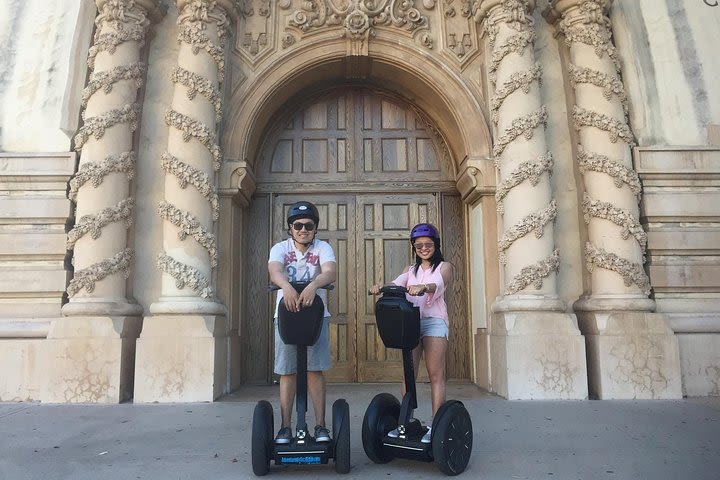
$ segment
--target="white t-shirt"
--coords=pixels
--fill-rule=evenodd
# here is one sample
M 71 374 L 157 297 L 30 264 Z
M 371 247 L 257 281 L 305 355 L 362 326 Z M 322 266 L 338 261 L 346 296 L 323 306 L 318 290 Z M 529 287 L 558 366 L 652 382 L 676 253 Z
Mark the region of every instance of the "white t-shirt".
M 304 254 L 296 248 L 292 237 L 276 244 L 270 249 L 269 262 L 279 262 L 283 264 L 290 282 L 310 282 L 321 273 L 321 265 L 327 262 L 336 262 L 333 250 L 329 243 L 315 238 Z M 330 316 L 327 304 L 327 290 L 318 288 L 317 293 L 323 301 L 325 308 L 324 316 Z M 278 290 L 274 317 L 277 318 L 279 305 L 283 297 L 283 290 Z

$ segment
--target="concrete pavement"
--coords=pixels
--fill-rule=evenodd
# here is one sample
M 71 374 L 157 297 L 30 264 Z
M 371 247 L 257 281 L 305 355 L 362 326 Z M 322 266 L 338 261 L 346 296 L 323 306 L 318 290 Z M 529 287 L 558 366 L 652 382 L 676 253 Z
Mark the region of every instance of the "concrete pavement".
M 462 478 L 503 479 L 673 479 L 714 480 L 720 478 L 720 397 L 672 401 L 507 401 L 487 394 L 473 385 L 449 385 L 447 397 L 463 400 L 473 419 L 474 445 L 470 463 Z M 0 480 L 86 480 L 153 480 L 236 479 L 253 478 L 250 457 L 250 434 L 253 408 L 259 399 L 268 398 L 274 407 L 277 426 L 279 414 L 277 386 L 250 386 L 213 404 L 54 405 L 29 403 L 0 403 Z M 373 396 L 382 390 L 398 395 L 398 384 L 332 385 L 328 389 L 328 410 L 336 398 L 347 398 L 351 408 L 351 471 L 342 479 L 417 479 L 445 477 L 433 465 L 397 459 L 382 465 L 372 464 L 363 452 L 360 431 L 364 411 Z M 337 476 L 332 466 L 281 467 L 271 465 L 270 478 L 329 478 Z M 420 408 L 415 412 L 418 418 L 429 421 L 429 385 L 419 385 Z

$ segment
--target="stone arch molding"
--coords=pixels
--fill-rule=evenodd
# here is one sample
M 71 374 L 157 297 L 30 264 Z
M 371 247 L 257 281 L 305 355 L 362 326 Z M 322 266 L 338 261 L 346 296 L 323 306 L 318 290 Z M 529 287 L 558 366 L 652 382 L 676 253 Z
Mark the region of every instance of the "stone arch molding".
M 456 172 L 458 188 L 468 202 L 481 194 L 494 192 L 495 172 L 491 157 L 492 143 L 490 129 L 484 113 L 484 101 L 479 83 L 480 72 L 463 72 L 441 55 L 428 54 L 430 50 L 421 48 L 403 29 L 402 25 L 377 30 L 366 54 L 355 54 L 348 48 L 347 27 L 337 21 L 335 27 L 319 29 L 288 48 L 277 48 L 273 54 L 254 66 L 244 61 L 237 49 L 231 60 L 242 81 L 231 90 L 221 146 L 226 156 L 220 180 L 220 188 L 227 193 L 236 193 L 243 201 L 250 200 L 254 186 L 254 161 L 266 129 L 275 114 L 292 98 L 305 92 L 311 93 L 335 85 L 348 83 L 379 87 L 402 97 L 428 115 L 445 141 Z

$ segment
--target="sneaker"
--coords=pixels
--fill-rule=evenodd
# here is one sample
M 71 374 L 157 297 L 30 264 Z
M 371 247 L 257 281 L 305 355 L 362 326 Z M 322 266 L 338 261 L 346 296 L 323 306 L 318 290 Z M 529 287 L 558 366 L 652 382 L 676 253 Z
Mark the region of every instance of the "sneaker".
M 290 444 L 292 437 L 292 431 L 290 427 L 282 427 L 278 432 L 274 440 L 276 444 Z
M 421 442 L 427 444 L 431 443 L 432 431 L 432 427 L 428 427 L 427 431 L 423 436 L 421 440 Z
M 330 437 L 328 429 L 320 425 L 316 425 L 314 431 L 314 437 L 316 442 L 330 442 Z
M 387 433 L 387 437 L 388 436 L 392 438 L 398 438 L 399 434 L 398 429 L 396 428 Z

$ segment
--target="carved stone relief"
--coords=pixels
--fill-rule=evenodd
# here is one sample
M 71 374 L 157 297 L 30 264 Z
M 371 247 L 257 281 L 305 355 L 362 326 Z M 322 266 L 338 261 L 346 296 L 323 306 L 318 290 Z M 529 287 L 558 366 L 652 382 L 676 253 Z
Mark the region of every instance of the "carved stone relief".
M 342 36 L 352 41 L 366 41 L 375 34 L 375 27 L 395 27 L 408 33 L 426 48 L 432 48 L 433 42 L 429 32 L 430 25 L 429 18 L 418 9 L 415 0 L 303 0 L 293 9 L 291 1 L 281 1 L 278 6 L 282 9 L 291 10 L 287 20 L 288 31 L 283 35 L 282 45 L 285 49 L 295 43 L 305 33 L 319 28 L 343 26 Z M 434 9 L 435 0 L 422 0 L 422 6 L 427 9 Z
M 467 62 L 479 49 L 476 30 L 476 24 L 472 17 L 472 2 L 469 0 L 443 0 L 442 2 L 441 43 L 443 53 L 447 53 L 449 58 L 456 62 L 463 64 Z

